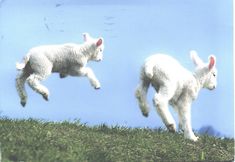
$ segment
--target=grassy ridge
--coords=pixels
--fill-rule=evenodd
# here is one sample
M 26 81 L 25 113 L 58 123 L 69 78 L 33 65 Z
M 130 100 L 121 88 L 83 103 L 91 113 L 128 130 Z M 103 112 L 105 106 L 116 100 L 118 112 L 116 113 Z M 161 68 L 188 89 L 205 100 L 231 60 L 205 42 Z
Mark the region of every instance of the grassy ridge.
M 2 160 L 3 162 L 14 161 L 41 161 L 45 162 L 54 161 L 58 162 L 63 161 L 69 162 L 82 161 L 100 162 L 125 161 L 129 162 L 134 161 L 219 161 L 231 161 L 234 156 L 234 139 L 222 139 L 206 136 L 201 136 L 200 141 L 195 143 L 183 138 L 183 135 L 179 134 L 172 134 L 162 130 L 139 129 L 135 129 L 120 127 L 108 127 L 104 125 L 93 127 L 89 127 L 78 122 L 69 123 L 69 122 L 56 123 L 52 122 L 45 122 L 31 119 L 25 120 L 17 120 L 3 119 L 0 119 L 0 137 Z

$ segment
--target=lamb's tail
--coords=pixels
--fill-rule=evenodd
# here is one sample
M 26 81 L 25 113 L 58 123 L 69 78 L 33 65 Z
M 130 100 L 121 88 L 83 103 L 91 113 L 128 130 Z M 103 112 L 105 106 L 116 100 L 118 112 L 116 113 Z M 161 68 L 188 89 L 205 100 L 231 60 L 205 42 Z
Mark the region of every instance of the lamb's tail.
M 28 62 L 30 57 L 30 55 L 28 54 L 22 59 L 24 60 L 20 63 L 17 62 L 16 65 L 16 69 L 19 70 L 23 70 Z

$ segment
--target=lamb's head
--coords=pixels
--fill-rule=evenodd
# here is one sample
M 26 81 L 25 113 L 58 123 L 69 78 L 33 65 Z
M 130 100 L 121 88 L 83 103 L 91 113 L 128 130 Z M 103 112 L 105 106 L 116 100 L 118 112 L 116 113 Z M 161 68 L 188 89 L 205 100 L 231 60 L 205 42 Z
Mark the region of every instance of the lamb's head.
M 190 54 L 191 54 L 191 58 L 196 66 L 195 75 L 195 76 L 198 80 L 202 87 L 211 90 L 215 89 L 217 85 L 217 70 L 215 66 L 216 62 L 216 57 L 214 55 L 210 55 L 208 58 L 208 63 L 204 63 L 199 57 L 195 51 L 191 51 Z
M 104 41 L 102 37 L 101 37 L 97 39 L 91 37 L 88 33 L 84 33 L 83 35 L 84 39 L 84 43 L 85 42 L 91 45 L 91 47 L 89 51 L 90 51 L 90 60 L 97 61 L 102 61 L 103 57 L 104 43 Z

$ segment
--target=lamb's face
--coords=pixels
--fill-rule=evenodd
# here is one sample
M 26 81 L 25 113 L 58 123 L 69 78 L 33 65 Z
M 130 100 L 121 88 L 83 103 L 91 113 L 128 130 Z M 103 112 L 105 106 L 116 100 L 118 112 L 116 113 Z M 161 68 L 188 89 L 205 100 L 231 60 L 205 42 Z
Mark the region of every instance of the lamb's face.
M 198 56 L 196 52 L 197 51 L 191 51 L 191 57 L 193 61 L 196 66 L 196 70 L 195 73 L 196 73 L 198 78 L 200 78 L 200 81 L 203 87 L 208 89 L 211 90 L 215 89 L 217 85 L 217 70 L 215 66 L 216 62 L 216 57 L 213 55 L 209 56 L 208 58 L 209 62 L 208 63 L 204 63 Z
M 103 57 L 104 43 L 104 41 L 102 37 L 101 37 L 97 39 L 93 38 L 87 33 L 83 33 L 84 41 L 85 42 L 91 43 L 92 45 L 92 50 L 90 51 L 91 53 L 90 52 L 91 57 L 90 59 L 94 61 L 102 61 Z
M 97 46 L 97 42 L 96 44 L 95 51 L 93 55 L 92 56 L 92 60 L 97 61 L 102 61 L 103 57 L 103 53 L 104 47 L 103 43 Z
M 214 68 L 210 70 L 207 75 L 206 78 L 204 85 L 204 87 L 210 90 L 212 90 L 216 88 L 217 84 L 217 70 L 218 69 Z
M 209 59 L 209 63 L 206 66 L 206 67 L 208 71 L 207 75 L 206 76 L 205 82 L 204 83 L 204 87 L 209 88 L 207 89 L 212 90 L 216 88 L 217 82 L 217 70 L 215 66 L 216 60 L 215 56 L 211 55 L 208 59 Z

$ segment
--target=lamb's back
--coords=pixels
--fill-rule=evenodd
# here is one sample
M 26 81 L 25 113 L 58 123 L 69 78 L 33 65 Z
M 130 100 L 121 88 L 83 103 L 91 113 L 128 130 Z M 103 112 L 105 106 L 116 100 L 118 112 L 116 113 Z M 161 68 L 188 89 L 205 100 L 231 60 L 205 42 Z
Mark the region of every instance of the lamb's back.
M 152 68 L 153 76 L 152 80 L 153 80 L 159 84 L 163 84 L 166 82 L 173 82 L 179 84 L 183 84 L 183 82 L 187 81 L 191 76 L 191 72 L 184 68 L 177 60 L 172 57 L 168 55 L 162 54 L 156 54 L 147 58 L 145 62 L 145 67 L 150 67 L 151 70 Z
M 80 59 L 79 59 L 82 55 L 80 57 L 79 53 L 76 53 L 76 48 L 79 48 L 79 45 L 72 43 L 66 43 L 68 44 L 49 45 L 44 45 L 35 47 L 31 49 L 30 50 L 28 54 L 30 55 L 30 60 L 31 64 L 37 63 L 38 64 L 45 64 L 45 62 L 52 64 L 53 68 L 53 72 L 58 72 L 70 67 L 70 66 L 74 66 L 82 64 Z

